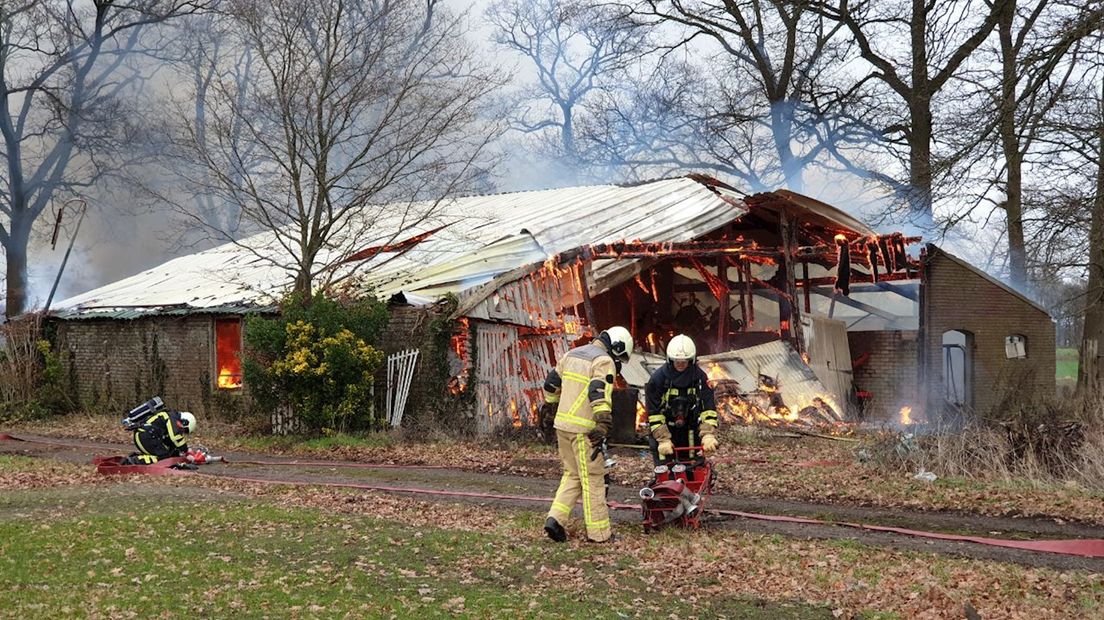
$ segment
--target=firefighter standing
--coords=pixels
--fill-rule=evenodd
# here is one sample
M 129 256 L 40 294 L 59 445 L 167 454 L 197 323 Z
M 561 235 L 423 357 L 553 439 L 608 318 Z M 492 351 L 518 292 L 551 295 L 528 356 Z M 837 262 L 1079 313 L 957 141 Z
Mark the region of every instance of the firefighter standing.
M 651 434 L 655 441 L 657 456 L 661 458 L 673 456 L 675 447 L 686 448 L 700 444 L 705 455 L 711 455 L 717 448 L 716 431 L 718 423 L 714 392 L 708 381 L 707 374 L 696 364 L 696 348 L 692 339 L 685 335 L 678 335 L 671 340 L 666 349 L 667 363 L 654 372 L 645 387 L 646 410 Z
M 606 437 L 612 425 L 612 393 L 615 376 L 619 374 L 621 363 L 627 361 L 633 348 L 633 338 L 625 327 L 615 326 L 604 331 L 591 343 L 570 350 L 549 374 L 544 384 L 547 407 L 555 406 L 554 427 L 563 468 L 561 481 L 544 526 L 547 535 L 556 542 L 566 541 L 564 526 L 574 505 L 581 497 L 588 541 L 597 542 L 611 541 L 613 537 L 606 501 L 604 459 L 595 449 Z
M 134 432 L 133 441 L 138 451 L 127 458 L 129 462 L 135 464 L 152 464 L 161 459 L 184 455 L 188 450 L 186 436 L 195 430 L 196 420 L 192 413 L 185 411 L 169 411 L 159 411 L 153 415 Z

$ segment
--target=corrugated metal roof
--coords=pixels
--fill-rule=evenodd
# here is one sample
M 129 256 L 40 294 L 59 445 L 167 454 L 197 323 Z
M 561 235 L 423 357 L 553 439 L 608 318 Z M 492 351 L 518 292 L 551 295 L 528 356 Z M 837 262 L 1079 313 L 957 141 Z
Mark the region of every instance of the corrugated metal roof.
M 433 216 L 410 226 L 408 205 L 373 210 L 373 222 L 351 222 L 346 230 L 372 232 L 338 240 L 342 247 L 321 253 L 322 262 L 359 249 L 390 244 L 444 226 L 405 253 L 381 252 L 363 261 L 342 267 L 342 276 L 355 273 L 361 284 L 383 298 L 405 291 L 415 298 L 431 297 L 450 292 L 459 293 L 520 265 L 588 244 L 626 240 L 659 241 L 688 241 L 720 227 L 747 212 L 742 203 L 722 197 L 698 180 L 685 177 L 653 181 L 632 186 L 604 185 L 467 197 L 445 201 Z M 272 307 L 293 283 L 292 273 L 280 265 L 291 262 L 273 233 L 263 233 L 244 240 L 166 262 L 160 266 L 55 304 L 54 314 L 65 319 L 117 311 L 130 316 L 161 313 L 166 306 L 200 311 L 231 306 Z
M 775 191 L 756 194 L 748 197 L 744 200 L 751 205 L 776 206 L 787 203 L 795 207 L 797 211 L 805 213 L 837 227 L 851 230 L 866 236 L 873 236 L 877 234 L 873 229 L 840 209 L 811 197 L 789 190 L 781 189 Z
M 835 401 L 830 392 L 817 378 L 814 372 L 787 341 L 774 341 L 738 350 L 699 358 L 699 365 L 713 378 L 717 378 L 718 374 L 737 383 L 741 393 L 750 393 L 760 386 L 759 375 L 772 378 L 786 405 L 793 413 L 814 405 L 814 399 L 819 398 L 827 403 L 839 417 L 845 412 Z

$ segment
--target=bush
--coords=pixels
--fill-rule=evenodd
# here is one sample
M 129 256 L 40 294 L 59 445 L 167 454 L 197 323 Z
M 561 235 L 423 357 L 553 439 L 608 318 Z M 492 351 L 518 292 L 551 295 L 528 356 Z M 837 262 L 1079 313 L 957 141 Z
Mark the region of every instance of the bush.
M 40 315 L 25 315 L 0 327 L 0 421 L 13 421 L 37 419 L 51 414 L 72 412 L 76 406 L 65 370 L 65 354 L 57 352 L 45 334 Z
M 916 435 L 886 432 L 867 437 L 862 450 L 864 459 L 887 471 L 910 471 L 927 469 L 941 476 L 988 480 L 1019 480 L 1038 484 L 1075 483 L 1094 489 L 1104 489 L 1104 399 L 1096 395 L 1067 399 L 1041 398 L 1008 403 L 984 418 L 969 419 L 966 424 L 943 428 L 931 428 L 929 434 Z
M 374 346 L 387 322 L 387 308 L 376 300 L 340 301 L 319 295 L 307 303 L 293 297 L 281 304 L 281 316 L 275 320 L 252 315 L 246 321 L 243 375 L 257 406 L 270 413 L 283 406 L 291 406 L 306 431 L 325 432 L 374 429 L 384 423 L 373 416 L 372 395 L 373 375 L 383 362 L 384 354 Z

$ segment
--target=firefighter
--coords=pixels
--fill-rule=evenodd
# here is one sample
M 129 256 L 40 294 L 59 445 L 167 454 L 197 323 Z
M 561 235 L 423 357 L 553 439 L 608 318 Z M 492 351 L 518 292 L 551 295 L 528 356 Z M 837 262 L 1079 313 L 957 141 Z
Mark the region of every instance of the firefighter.
M 127 462 L 131 464 L 151 464 L 165 458 L 182 456 L 189 451 L 186 436 L 195 431 L 196 419 L 191 412 L 166 410 L 154 414 L 134 432 L 133 441 L 138 451 L 128 457 Z
M 597 339 L 569 351 L 549 373 L 544 384 L 546 402 L 549 409 L 555 406 L 554 428 L 563 468 L 561 481 L 544 526 L 546 534 L 555 542 L 564 542 L 567 536 L 564 527 L 574 505 L 581 497 L 587 537 L 591 542 L 605 542 L 613 540 L 606 500 L 604 460 L 596 448 L 604 441 L 612 425 L 612 391 L 615 377 L 633 349 L 633 339 L 628 330 L 620 326 L 614 326 L 600 333 Z
M 700 444 L 705 455 L 715 453 L 718 444 L 715 433 L 718 423 L 714 392 L 708 381 L 707 374 L 696 364 L 696 348 L 691 338 L 680 334 L 672 339 L 666 349 L 667 363 L 654 372 L 645 387 L 646 412 L 657 458 L 673 457 L 675 447 L 684 448 Z

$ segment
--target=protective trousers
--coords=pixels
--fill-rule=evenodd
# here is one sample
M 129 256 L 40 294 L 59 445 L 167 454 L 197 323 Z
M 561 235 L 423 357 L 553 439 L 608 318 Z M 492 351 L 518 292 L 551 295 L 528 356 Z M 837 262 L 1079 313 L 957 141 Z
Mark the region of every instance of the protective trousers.
M 599 543 L 608 540 L 612 534 L 606 499 L 604 463 L 600 452 L 592 459 L 593 448 L 585 434 L 556 430 L 558 446 L 563 468 L 563 473 L 560 484 L 548 515 L 563 525 L 568 521 L 573 505 L 582 497 L 583 513 L 588 539 Z
M 138 452 L 131 456 L 137 462 L 144 464 L 150 464 L 156 462 L 161 459 L 173 456 L 173 452 L 157 437 L 144 428 L 134 432 L 133 440 Z

